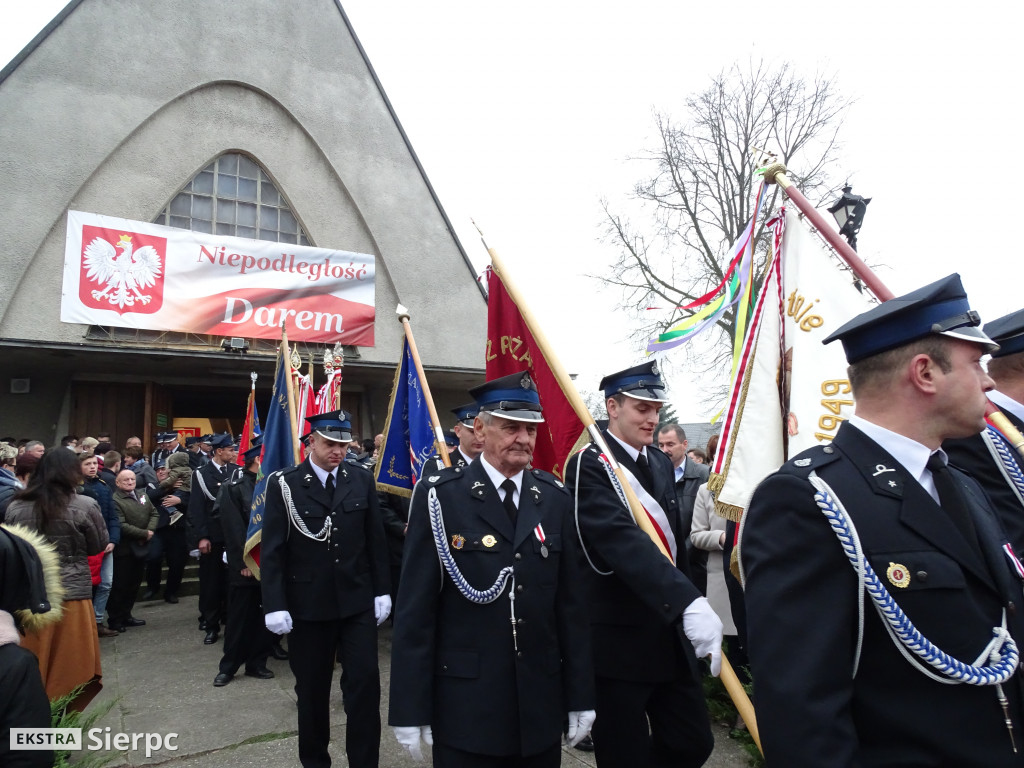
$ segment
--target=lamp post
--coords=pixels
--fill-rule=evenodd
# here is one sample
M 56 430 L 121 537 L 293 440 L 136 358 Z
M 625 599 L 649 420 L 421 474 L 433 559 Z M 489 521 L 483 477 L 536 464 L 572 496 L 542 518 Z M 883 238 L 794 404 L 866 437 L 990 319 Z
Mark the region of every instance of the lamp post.
M 843 189 L 842 197 L 830 206 L 828 210 L 835 218 L 840 228 L 839 234 L 845 237 L 852 249 L 856 250 L 857 235 L 862 225 L 867 205 L 872 200 L 852 193 L 852 186 L 846 185 Z

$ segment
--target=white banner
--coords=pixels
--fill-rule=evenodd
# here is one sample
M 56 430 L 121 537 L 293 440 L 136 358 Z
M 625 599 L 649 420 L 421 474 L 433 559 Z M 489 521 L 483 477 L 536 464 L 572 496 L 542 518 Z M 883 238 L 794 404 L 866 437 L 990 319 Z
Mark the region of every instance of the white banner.
M 285 322 L 290 340 L 369 346 L 374 345 L 375 263 L 374 255 L 215 235 L 69 210 L 61 308 L 62 322 L 242 337 L 279 339 L 281 323 Z
M 789 458 L 812 446 L 832 441 L 840 422 L 852 416 L 854 403 L 846 373 L 847 365 L 841 342 L 823 345 L 822 340 L 854 316 L 868 310 L 875 301 L 857 290 L 850 274 L 793 209 L 787 205 L 781 251 L 781 287 L 774 270 L 764 283 L 764 313 L 758 326 L 753 358 L 744 380 L 732 384 L 745 389 L 739 417 L 730 435 L 723 435 L 723 486 L 715 498 L 720 504 L 744 510 L 756 486 Z M 780 382 L 786 385 L 780 393 Z

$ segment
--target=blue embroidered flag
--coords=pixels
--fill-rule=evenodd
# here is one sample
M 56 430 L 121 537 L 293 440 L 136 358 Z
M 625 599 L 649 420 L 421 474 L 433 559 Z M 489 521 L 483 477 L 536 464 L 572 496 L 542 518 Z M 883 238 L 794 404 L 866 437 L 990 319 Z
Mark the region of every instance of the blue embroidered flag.
M 290 369 L 288 364 L 279 354 L 270 406 L 263 435 L 263 447 L 260 466 L 254 491 L 250 519 L 244 551 L 244 560 L 255 576 L 259 579 L 260 547 L 268 479 L 269 475 L 278 470 L 290 467 L 294 464 L 295 448 L 294 441 L 296 437 L 292 431 L 289 406 L 287 377 Z
M 434 437 L 425 395 L 414 364 L 407 340 L 403 339 L 403 351 L 396 372 L 383 439 L 375 468 L 376 481 L 378 489 L 409 497 L 415 483 L 422 473 L 424 463 L 436 454 Z

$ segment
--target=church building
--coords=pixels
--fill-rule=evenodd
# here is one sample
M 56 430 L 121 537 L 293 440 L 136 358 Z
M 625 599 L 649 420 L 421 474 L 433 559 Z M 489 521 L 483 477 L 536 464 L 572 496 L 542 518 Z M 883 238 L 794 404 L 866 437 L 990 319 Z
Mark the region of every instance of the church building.
M 467 400 L 466 390 L 483 381 L 486 302 L 472 266 L 341 5 L 337 0 L 171 0 L 159 3 L 74 0 L 0 74 L 0 372 L 0 434 L 56 442 L 63 434 L 92 435 L 107 429 L 117 445 L 138 434 L 149 451 L 155 432 L 195 423 L 240 432 L 252 372 L 258 373 L 256 405 L 265 409 L 270 394 L 281 322 L 317 388 L 324 382 L 323 354 L 339 344 L 345 355 L 340 399 L 362 438 L 381 432 L 404 333 L 394 309 L 408 306 L 417 345 L 439 413 Z

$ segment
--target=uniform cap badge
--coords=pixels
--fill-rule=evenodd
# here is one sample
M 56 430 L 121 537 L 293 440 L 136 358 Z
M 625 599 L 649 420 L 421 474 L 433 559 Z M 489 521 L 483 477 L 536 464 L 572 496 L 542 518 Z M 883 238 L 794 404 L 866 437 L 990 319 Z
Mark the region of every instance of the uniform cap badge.
M 910 583 L 910 578 L 909 571 L 906 566 L 898 563 L 890 562 L 885 574 L 892 585 L 902 589 L 908 587 Z
M 481 542 L 485 547 L 490 548 L 494 547 L 497 543 L 497 539 L 492 535 L 488 534 L 482 538 Z
M 462 535 L 454 534 L 451 539 L 452 547 L 457 550 L 460 550 L 464 547 L 466 540 Z

